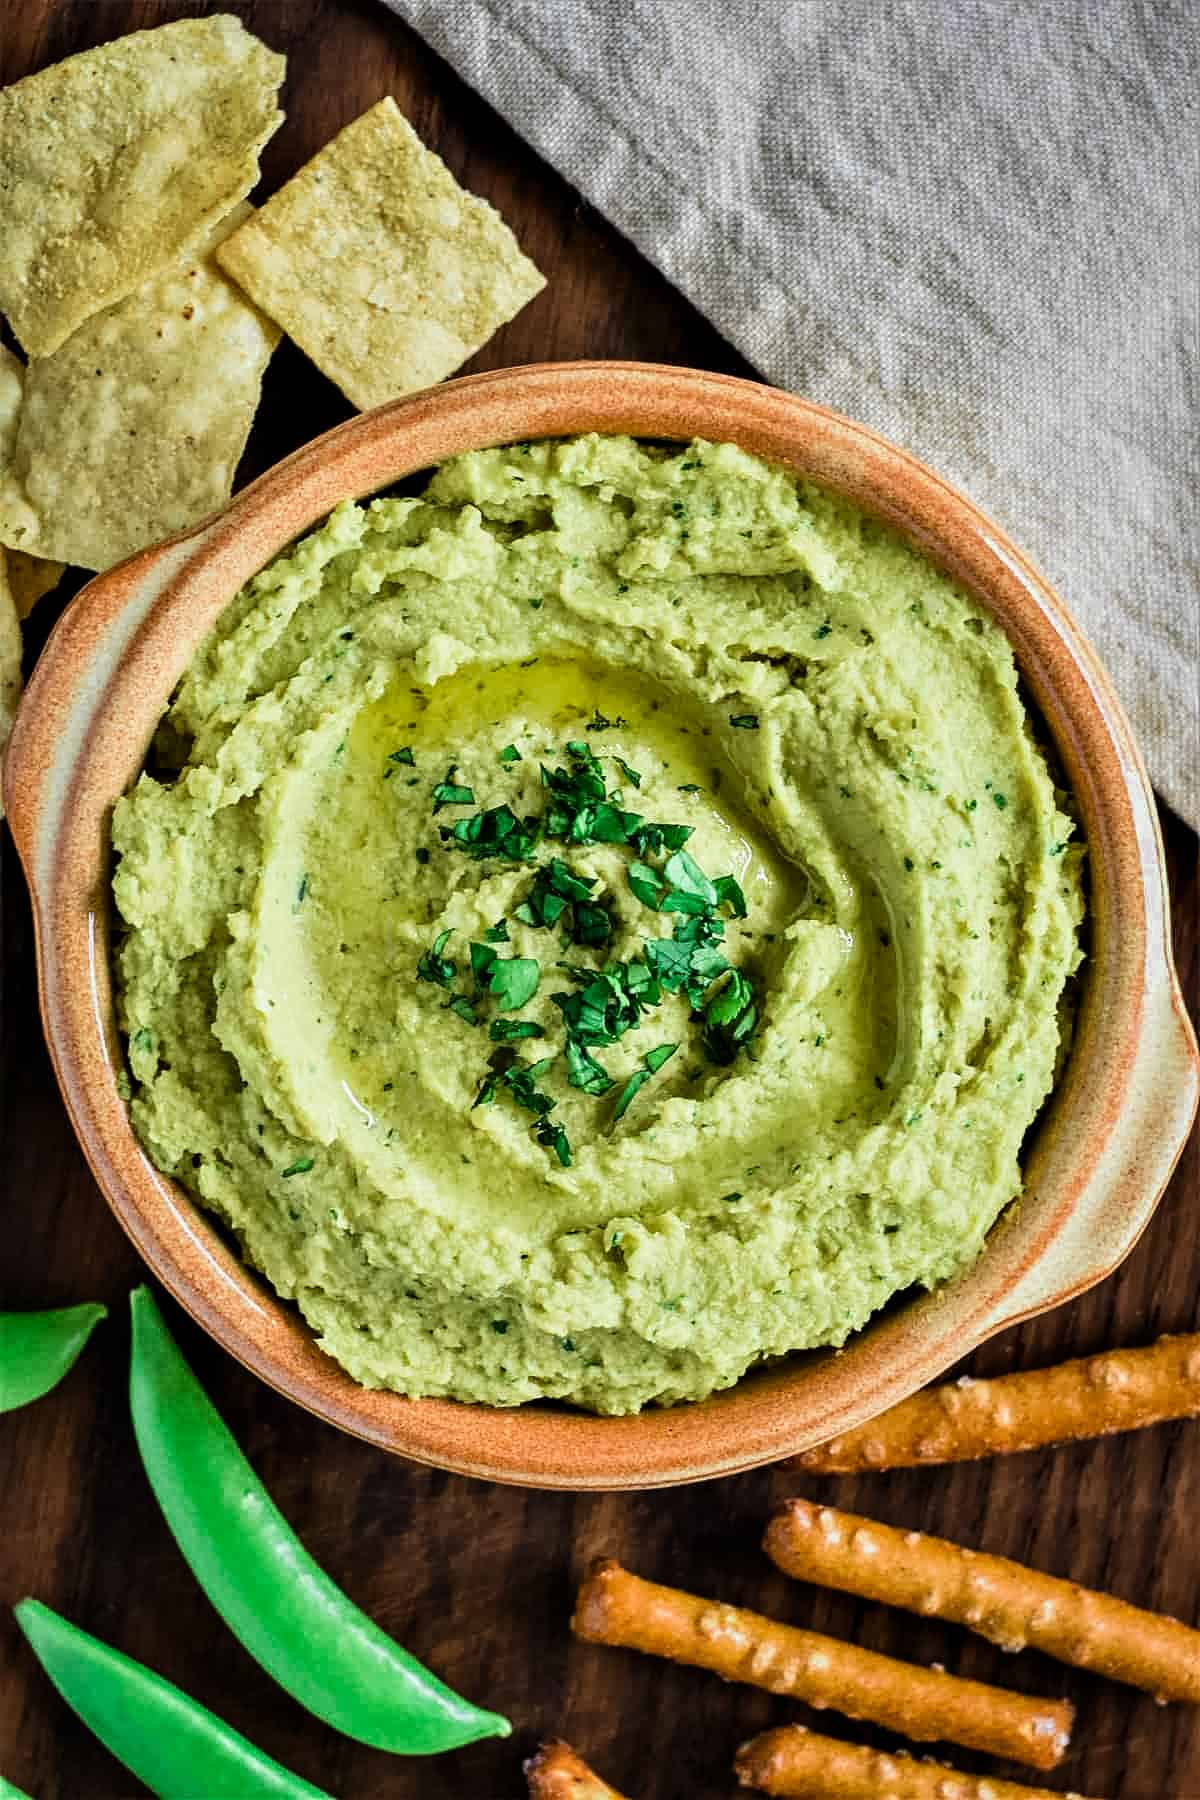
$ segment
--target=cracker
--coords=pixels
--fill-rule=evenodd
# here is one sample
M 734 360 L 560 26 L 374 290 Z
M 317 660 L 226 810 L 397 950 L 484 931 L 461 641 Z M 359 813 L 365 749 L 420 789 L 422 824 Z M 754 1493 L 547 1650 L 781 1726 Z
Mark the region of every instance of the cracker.
M 6 466 L 0 469 L 0 543 L 36 555 L 99 570 L 172 533 L 180 531 L 225 504 L 256 408 L 263 372 L 280 333 L 222 274 L 210 254 L 216 243 L 252 210 L 244 205 L 134 295 L 87 322 L 52 356 L 32 361 L 23 372 L 23 393 Z M 4 406 L 0 401 L 0 453 L 4 443 Z
M 124 298 L 245 197 L 258 178 L 258 151 L 283 120 L 276 103 L 286 59 L 272 52 L 230 15 L 216 15 L 138 32 L 67 59 L 0 91 L 0 306 L 30 356 L 51 354 L 87 317 Z
M 22 655 L 22 640 L 16 605 L 7 577 L 5 553 L 0 549 L 0 762 L 7 744 L 22 689 L 21 659 Z M 4 813 L 2 792 L 0 793 L 0 819 Z
M 346 127 L 219 250 L 220 263 L 361 411 L 436 382 L 457 368 L 544 287 L 545 280 L 490 204 L 461 189 L 443 162 L 424 145 L 388 96 Z

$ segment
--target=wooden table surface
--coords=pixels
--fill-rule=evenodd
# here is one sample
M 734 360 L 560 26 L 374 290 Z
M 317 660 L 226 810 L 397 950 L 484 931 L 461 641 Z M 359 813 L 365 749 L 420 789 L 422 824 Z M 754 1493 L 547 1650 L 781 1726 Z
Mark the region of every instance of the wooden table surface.
M 267 1485 L 315 1555 L 378 1621 L 465 1693 L 512 1716 L 514 1738 L 417 1765 L 351 1743 L 311 1719 L 263 1674 L 222 1626 L 177 1553 L 137 1461 L 125 1399 L 126 1295 L 143 1271 L 89 1177 L 56 1089 L 38 1025 L 31 925 L 22 876 L 5 839 L 1 1306 L 35 1308 L 100 1297 L 114 1313 L 59 1391 L 0 1422 L 0 1771 L 39 1800 L 113 1800 L 142 1791 L 73 1718 L 34 1663 L 7 1608 L 33 1594 L 173 1680 L 296 1771 L 347 1800 L 518 1800 L 521 1761 L 541 1734 L 563 1734 L 630 1795 L 646 1800 L 711 1800 L 732 1794 L 731 1753 L 747 1735 L 798 1715 L 791 1703 L 626 1652 L 575 1644 L 566 1630 L 574 1585 L 588 1558 L 610 1552 L 641 1572 L 963 1674 L 1077 1702 L 1075 1746 L 1048 1787 L 1118 1800 L 1183 1800 L 1200 1794 L 1200 1717 L 1029 1654 L 1015 1659 L 955 1629 L 786 1583 L 757 1548 L 767 1508 L 795 1490 L 1006 1554 L 1200 1624 L 1200 1422 L 987 1464 L 831 1481 L 765 1471 L 676 1492 L 591 1497 L 511 1491 L 407 1465 L 317 1422 L 258 1382 L 171 1308 L 184 1348 Z M 640 357 L 754 374 L 718 334 L 376 0 L 224 0 L 270 44 L 290 54 L 285 124 L 264 153 L 264 192 L 272 191 L 344 124 L 388 91 L 465 185 L 494 201 L 549 279 L 547 290 L 468 366 L 475 369 L 549 358 Z M 989 1374 L 1200 1326 L 1200 1159 L 1194 1139 L 1150 1228 L 1119 1274 L 1076 1303 L 994 1340 L 963 1366 Z M 177 0 L 9 0 L 0 29 L 0 81 L 7 82 L 99 41 L 211 8 Z M 245 469 L 252 474 L 349 412 L 341 396 L 285 341 L 271 366 Z M 1198 989 L 1196 839 L 1164 812 L 1179 966 L 1194 1011 Z M 59 607 L 49 600 L 29 633 L 32 658 Z M 825 1728 L 884 1744 L 886 1735 L 825 1718 Z M 960 1767 L 984 1770 L 982 1760 L 949 1752 Z

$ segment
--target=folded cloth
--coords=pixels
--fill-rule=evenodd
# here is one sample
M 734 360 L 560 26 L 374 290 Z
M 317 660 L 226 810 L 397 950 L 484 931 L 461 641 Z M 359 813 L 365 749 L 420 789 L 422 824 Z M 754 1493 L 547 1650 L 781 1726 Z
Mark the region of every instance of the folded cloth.
M 766 378 L 855 416 L 915 451 L 978 501 L 1049 574 L 1113 671 L 1161 793 L 1194 826 L 1200 826 L 1200 537 L 1197 382 L 1200 11 L 1187 0 L 678 0 L 386 0 L 706 314 Z

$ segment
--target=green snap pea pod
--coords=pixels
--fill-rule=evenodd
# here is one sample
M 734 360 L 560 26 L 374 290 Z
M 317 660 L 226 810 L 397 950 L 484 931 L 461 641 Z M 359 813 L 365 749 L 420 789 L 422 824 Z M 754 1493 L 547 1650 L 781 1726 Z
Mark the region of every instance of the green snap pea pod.
M 9 1782 L 4 1777 L 0 1775 L 0 1800 L 29 1800 L 29 1796 Z
M 14 1607 L 15 1615 L 38 1660 L 64 1700 L 113 1755 L 162 1800 L 289 1800 L 331 1800 L 329 1795 L 285 1769 L 216 1716 L 149 1669 L 78 1628 L 41 1603 L 28 1598 Z
M 98 1322 L 108 1315 L 104 1304 L 90 1303 L 49 1311 L 0 1313 L 0 1412 L 13 1410 L 45 1395 L 68 1373 Z
M 140 1287 L 132 1293 L 133 1335 L 130 1394 L 135 1434 L 146 1471 L 174 1537 L 207 1596 L 250 1654 L 304 1707 L 346 1735 L 379 1749 L 416 1756 L 446 1751 L 489 1736 L 508 1736 L 512 1727 L 502 1716 L 477 1708 L 449 1689 L 359 1610 L 306 1551 L 262 1485 L 176 1346 L 148 1289 Z

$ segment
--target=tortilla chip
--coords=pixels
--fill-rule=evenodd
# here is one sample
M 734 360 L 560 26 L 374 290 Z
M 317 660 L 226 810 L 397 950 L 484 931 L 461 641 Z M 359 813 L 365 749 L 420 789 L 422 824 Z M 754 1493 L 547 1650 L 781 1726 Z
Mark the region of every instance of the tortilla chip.
M 18 616 L 22 621 L 28 617 L 37 601 L 58 586 L 67 566 L 64 562 L 39 558 L 15 549 L 9 549 L 6 554 L 8 582 L 15 602 Z
M 32 357 L 54 352 L 85 319 L 134 291 L 245 196 L 258 178 L 258 151 L 283 121 L 276 102 L 286 60 L 272 52 L 230 15 L 216 15 L 138 32 L 72 57 L 0 91 L 0 305 L 20 343 Z
M 261 376 L 280 334 L 222 274 L 210 255 L 214 245 L 252 211 L 244 205 L 137 293 L 85 323 L 54 355 L 0 371 L 0 456 L 5 451 L 5 391 L 15 367 L 24 387 L 5 465 L 0 468 L 0 543 L 30 554 L 98 570 L 203 518 L 226 502 L 259 398 Z
M 22 639 L 16 606 L 7 577 L 4 552 L 0 549 L 0 764 L 10 735 L 22 688 Z M 0 792 L 0 819 L 4 813 L 2 792 Z
M 460 188 L 442 161 L 424 146 L 389 96 L 352 122 L 220 248 L 219 261 L 361 410 L 434 383 L 454 371 L 546 284 L 492 206 Z

